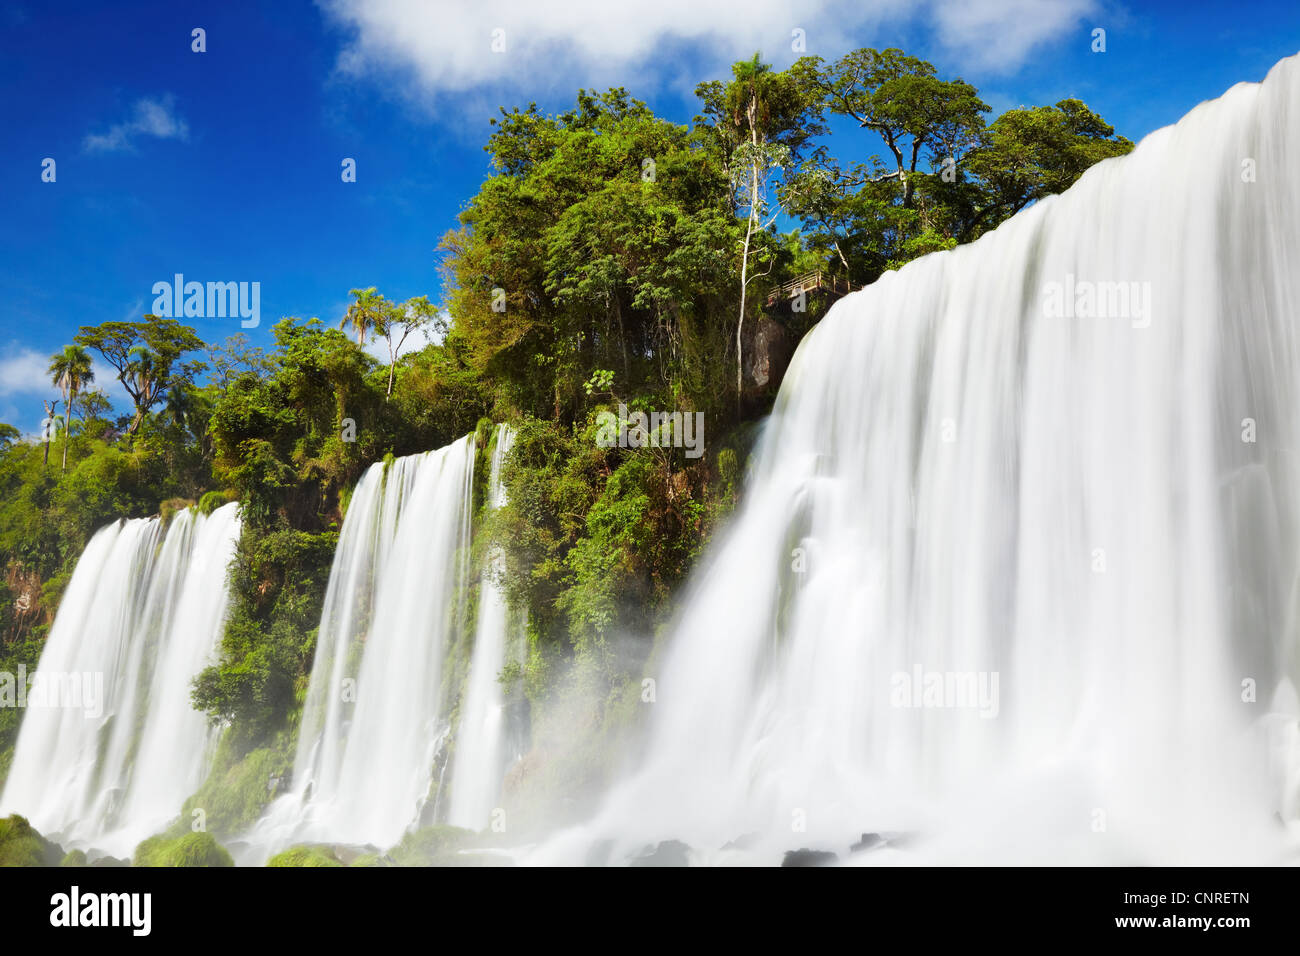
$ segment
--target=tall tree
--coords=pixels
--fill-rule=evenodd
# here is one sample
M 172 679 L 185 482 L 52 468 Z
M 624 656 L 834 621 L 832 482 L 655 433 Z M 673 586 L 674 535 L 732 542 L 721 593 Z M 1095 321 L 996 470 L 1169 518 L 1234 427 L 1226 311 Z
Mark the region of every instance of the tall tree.
M 74 344 L 65 346 L 63 350 L 52 357 L 48 370 L 54 384 L 61 390 L 65 407 L 62 470 L 66 471 L 68 445 L 70 440 L 70 416 L 79 390 L 94 380 L 91 358 L 83 347 Z
M 766 233 L 781 212 L 774 202 L 770 187 L 774 173 L 793 166 L 807 140 L 824 130 L 820 123 L 820 103 L 810 93 L 804 72 L 774 72 L 756 53 L 752 59 L 733 64 L 733 80 L 724 87 L 718 82 L 703 84 L 696 91 L 704 102 L 705 111 L 702 119 L 713 126 L 717 143 L 728 157 L 735 207 L 747 219 L 741 243 L 738 316 L 736 324 L 736 380 L 738 409 L 743 393 L 743 338 L 748 286 L 751 280 L 751 257 L 757 236 Z
M 1130 152 L 1135 145 L 1125 137 L 1115 135 L 1115 129 L 1078 99 L 1064 99 L 1052 107 L 1017 108 L 1004 113 L 982 133 L 978 146 L 971 151 L 964 168 L 979 182 L 979 192 L 968 200 L 961 223 L 960 238 L 965 241 L 987 231 L 1036 200 L 1066 190 L 1090 167 L 1101 160 Z
M 48 457 L 51 429 L 57 427 L 57 411 L 58 401 L 43 400 L 45 412 L 45 417 L 42 422 L 42 436 L 44 448 L 43 467 L 48 467 Z
M 384 298 L 374 286 L 364 289 L 352 289 L 349 294 L 353 296 L 355 300 L 349 307 L 340 323 L 340 328 L 345 328 L 350 325 L 357 334 L 358 345 L 363 347 L 367 332 L 378 329 L 384 321 L 387 304 Z
M 426 296 L 412 298 L 404 303 L 392 303 L 384 311 L 376 331 L 385 338 L 390 358 L 386 400 L 391 398 L 394 385 L 396 361 L 404 343 L 413 332 L 430 327 L 436 322 L 439 310 Z
M 141 322 L 110 322 L 81 328 L 73 342 L 99 353 L 118 373 L 118 377 L 136 409 L 126 434 L 133 436 L 150 410 L 162 400 L 168 389 L 181 380 L 190 380 L 206 367 L 202 362 L 180 362 L 182 355 L 204 348 L 204 343 L 193 329 L 171 318 L 146 315 Z

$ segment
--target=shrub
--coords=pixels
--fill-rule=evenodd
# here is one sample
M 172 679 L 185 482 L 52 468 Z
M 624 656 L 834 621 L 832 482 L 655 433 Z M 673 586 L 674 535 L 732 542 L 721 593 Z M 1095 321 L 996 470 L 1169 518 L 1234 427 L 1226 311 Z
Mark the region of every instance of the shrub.
M 233 867 L 233 859 L 227 850 L 218 844 L 210 833 L 190 833 L 174 839 L 161 834 L 147 839 L 138 845 L 132 857 L 132 866 L 139 867 Z
M 323 849 L 319 847 L 303 846 L 296 846 L 273 856 L 265 865 L 269 867 L 340 867 L 345 865 Z
M 59 847 L 43 837 L 21 816 L 15 814 L 0 820 L 0 866 L 26 867 L 57 866 L 63 855 Z

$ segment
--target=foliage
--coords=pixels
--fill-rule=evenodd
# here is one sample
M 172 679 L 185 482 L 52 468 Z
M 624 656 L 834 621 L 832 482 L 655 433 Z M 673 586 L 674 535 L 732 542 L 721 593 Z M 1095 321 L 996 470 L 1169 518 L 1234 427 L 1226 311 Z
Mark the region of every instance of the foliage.
M 519 436 L 505 466 L 509 503 L 480 522 L 476 549 L 501 548 L 509 604 L 527 615 L 527 654 L 503 675 L 515 706 L 536 706 L 539 728 L 562 712 L 593 733 L 552 762 L 551 779 L 600 777 L 597 737 L 632 722 L 638 679 L 670 617 L 675 596 L 712 531 L 736 504 L 753 435 L 773 393 L 746 373 L 757 326 L 776 324 L 791 348 L 819 322 L 834 295 L 813 295 L 805 312 L 769 307 L 768 295 L 795 276 L 822 271 L 857 288 L 917 257 L 975 239 L 1030 203 L 1067 188 L 1094 163 L 1133 147 L 1078 99 L 1011 110 L 988 123 L 978 89 L 898 50 L 863 49 L 829 63 L 809 56 L 778 72 L 756 57 L 734 65 L 730 78 L 698 86 L 699 114 L 688 124 L 666 120 L 622 88 L 579 92 L 571 109 L 547 116 L 535 104 L 501 110 L 485 146 L 492 170 L 441 243 L 445 309 L 422 295 L 398 302 L 359 282 L 340 330 L 315 319 L 283 318 L 263 348 L 236 334 L 217 346 L 171 317 L 87 325 L 51 360 L 49 407 L 64 406 L 63 432 L 39 443 L 0 423 L 0 669 L 34 668 L 61 594 L 90 535 L 111 521 L 239 501 L 243 520 L 219 658 L 193 681 L 192 700 L 215 721 L 227 724 L 212 772 L 185 810 L 203 809 L 215 833 L 233 833 L 252 822 L 289 770 L 329 569 L 351 489 L 373 463 L 442 446 L 499 420 L 513 423 Z M 674 448 L 601 447 L 596 417 L 620 408 L 702 415 L 707 443 L 699 459 Z M 413 835 L 392 851 L 399 862 L 455 858 L 463 837 L 439 830 Z M 172 832 L 144 842 L 137 858 L 220 858 L 217 845 Z M 112 369 L 132 403 L 120 416 L 91 380 L 91 352 Z M 844 154 L 831 129 L 854 124 L 881 143 L 881 156 Z M 8 769 L 20 713 L 0 709 L 0 780 Z M 382 338 L 389 361 L 375 360 L 361 345 Z M 63 461 L 48 464 L 50 443 Z
M 341 867 L 345 865 L 321 847 L 307 846 L 296 846 L 270 857 L 266 864 L 267 867 Z
M 509 865 L 509 860 L 500 856 L 469 852 L 477 843 L 477 835 L 471 831 L 447 825 L 436 825 L 408 833 L 403 838 L 400 843 L 389 850 L 386 856 L 399 866 L 482 866 Z
M 239 833 L 252 824 L 278 791 L 271 786 L 271 780 L 287 780 L 291 772 L 294 754 L 292 735 L 286 731 L 278 734 L 265 746 L 243 753 L 241 735 L 227 734 L 222 736 L 207 778 L 196 793 L 186 800 L 181 811 L 181 821 L 191 821 L 195 810 L 202 810 L 205 826 L 210 832 L 223 837 Z
M 0 867 L 25 867 L 58 866 L 63 856 L 61 849 L 37 832 L 24 817 L 15 814 L 5 818 L 0 818 Z
M 139 844 L 132 856 L 131 865 L 135 867 L 231 867 L 235 864 L 228 851 L 218 843 L 211 834 L 204 832 L 192 832 L 176 838 L 160 834 L 146 839 Z

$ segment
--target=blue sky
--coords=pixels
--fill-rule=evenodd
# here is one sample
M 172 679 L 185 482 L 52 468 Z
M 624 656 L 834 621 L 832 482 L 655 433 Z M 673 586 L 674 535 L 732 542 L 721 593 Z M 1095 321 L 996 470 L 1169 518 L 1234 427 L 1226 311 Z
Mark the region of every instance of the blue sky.
M 976 85 L 995 111 L 1078 96 L 1135 141 L 1239 81 L 1258 81 L 1277 60 L 1300 51 L 1300 6 L 1289 0 L 1240 6 L 1182 2 L 1107 3 L 1100 0 L 727 0 L 664 0 L 652 5 L 590 0 L 445 0 L 369 0 L 92 3 L 0 0 L 0 290 L 0 419 L 31 432 L 41 417 L 41 398 L 55 396 L 44 373 L 49 357 L 84 324 L 139 317 L 153 306 L 152 285 L 179 272 L 196 281 L 260 281 L 262 324 L 249 337 L 265 345 L 271 324 L 283 315 L 317 316 L 337 323 L 353 287 L 375 285 L 390 298 L 440 294 L 437 243 L 486 174 L 487 121 L 499 104 L 565 108 L 578 87 L 622 85 L 670 119 L 686 123 L 695 113 L 694 84 L 726 74 L 728 63 L 759 50 L 779 68 L 793 61 L 792 30 L 804 30 L 807 52 L 830 59 L 859 46 L 899 46 Z M 240 331 L 238 319 L 192 320 L 210 342 Z M 872 147 L 863 139 L 836 136 L 831 151 L 845 161 Z M 343 157 L 357 160 L 357 182 L 340 181 Z M 1106 53 L 1092 53 L 1092 30 L 1106 29 Z M 206 53 L 192 52 L 191 30 L 206 30 Z M 41 182 L 42 160 L 56 160 L 57 181 Z M 506 50 L 492 53 L 493 31 L 500 29 Z

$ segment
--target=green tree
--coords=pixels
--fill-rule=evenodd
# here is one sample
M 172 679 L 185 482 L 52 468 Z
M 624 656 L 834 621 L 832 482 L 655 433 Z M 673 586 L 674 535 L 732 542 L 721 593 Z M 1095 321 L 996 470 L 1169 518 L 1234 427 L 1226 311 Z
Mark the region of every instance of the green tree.
M 118 373 L 118 378 L 134 404 L 134 413 L 127 430 L 128 436 L 134 436 L 145 417 L 164 397 L 167 391 L 181 380 L 190 381 L 207 366 L 202 363 L 180 363 L 182 355 L 204 348 L 204 344 L 195 331 L 173 319 L 147 315 L 142 322 L 108 322 L 97 326 L 81 328 L 73 342 L 99 353 Z
M 364 289 L 352 289 L 349 294 L 353 296 L 355 301 L 351 304 L 340 323 L 340 328 L 351 326 L 357 334 L 357 344 L 363 346 L 367 332 L 380 329 L 384 322 L 388 304 L 374 286 Z
M 70 439 L 70 415 L 76 401 L 79 390 L 94 380 L 91 358 L 84 348 L 76 344 L 66 346 L 63 350 L 52 357 L 48 370 L 54 384 L 61 390 L 65 407 L 62 470 L 67 471 L 67 452 Z
M 781 212 L 770 185 L 774 173 L 794 166 L 806 141 L 825 130 L 819 123 L 820 105 L 810 92 L 805 73 L 797 71 L 777 73 L 756 53 L 752 59 L 733 64 L 733 80 L 725 87 L 716 82 L 702 85 L 696 91 L 704 102 L 706 123 L 711 119 L 716 139 L 728 161 L 734 206 L 745 215 L 745 231 L 741 243 L 738 316 L 736 323 L 736 386 L 738 409 L 743 391 L 743 336 L 748 286 L 751 280 L 751 252 L 757 235 L 766 233 Z
M 384 310 L 375 331 L 385 338 L 390 358 L 386 400 L 391 399 L 398 354 L 408 337 L 414 332 L 436 325 L 439 309 L 425 296 L 409 299 L 404 303 L 392 303 Z
M 1007 111 L 986 129 L 963 166 L 980 185 L 974 196 L 966 195 L 959 237 L 965 242 L 992 228 L 1036 200 L 1067 190 L 1088 168 L 1102 160 L 1130 152 L 1135 145 L 1125 137 L 1116 135 L 1113 127 L 1077 99 L 1064 99 L 1052 107 L 1019 108 Z

